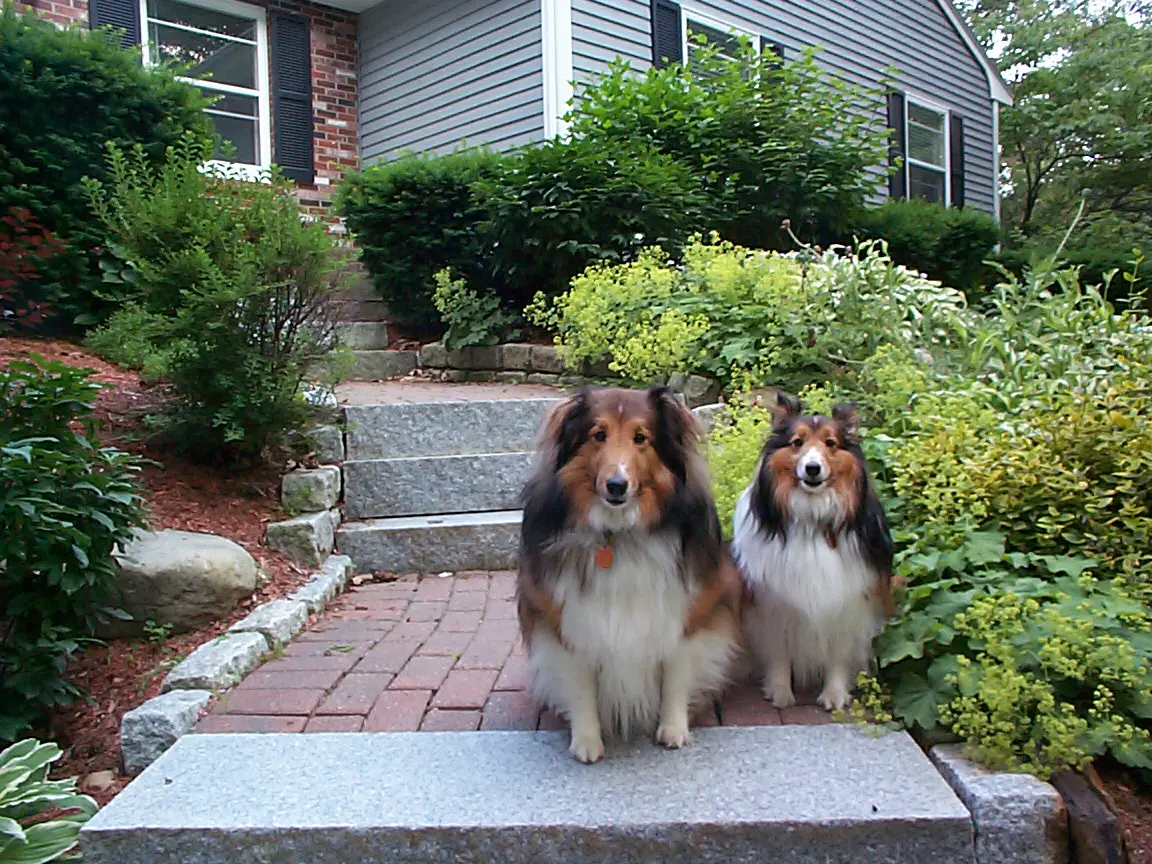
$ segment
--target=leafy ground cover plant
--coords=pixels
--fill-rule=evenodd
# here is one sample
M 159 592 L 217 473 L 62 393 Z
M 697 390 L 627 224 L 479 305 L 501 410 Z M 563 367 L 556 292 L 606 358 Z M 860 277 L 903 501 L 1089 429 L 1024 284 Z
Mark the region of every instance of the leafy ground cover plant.
M 119 283 L 129 301 L 89 338 L 89 345 L 108 358 L 170 382 L 175 392 L 163 421 L 178 443 L 201 459 L 215 461 L 257 458 L 267 444 L 304 424 L 310 411 L 302 396 L 307 377 L 321 367 L 335 340 L 328 299 L 341 283 L 334 241 L 322 223 L 304 221 L 290 188 L 277 174 L 267 183 L 246 183 L 221 170 L 201 170 L 212 153 L 206 143 L 187 135 L 160 168 L 154 168 L 139 148 L 129 151 L 109 148 L 109 186 L 88 183 L 93 207 L 108 230 L 110 256 L 104 261 L 105 279 Z
M 897 575 L 907 582 L 899 613 L 877 641 L 877 676 L 860 689 L 867 709 L 917 729 L 945 729 L 963 738 L 975 756 L 991 764 L 1045 775 L 1106 753 L 1136 770 L 1152 770 L 1152 558 L 1152 441 L 1147 400 L 1152 396 L 1152 330 L 1146 317 L 1110 306 L 1097 286 L 1082 286 L 1072 272 L 1045 270 L 997 286 L 989 315 L 976 315 L 961 305 L 936 312 L 935 325 L 888 337 L 842 367 L 835 379 L 803 390 L 802 397 L 816 411 L 848 398 L 857 402 L 868 421 L 864 447 L 888 510 L 899 552 Z M 768 425 L 768 412 L 735 399 L 730 418 L 711 435 L 709 453 L 722 520 L 730 520 L 735 499 L 751 475 Z
M 469 346 L 488 346 L 516 338 L 520 332 L 517 324 L 521 317 L 502 310 L 498 297 L 490 294 L 482 296 L 469 288 L 464 279 L 453 279 L 450 270 L 446 269 L 437 273 L 434 278 L 436 288 L 433 299 L 437 309 L 446 328 L 442 341 L 449 351 Z
M 138 469 L 135 458 L 117 449 L 97 446 L 91 437 L 92 400 L 97 389 L 84 371 L 34 357 L 29 361 L 14 361 L 0 373 L 0 524 L 4 524 L 4 558 L 0 573 L 0 740 L 11 741 L 38 722 L 48 709 L 69 704 L 80 692 L 62 677 L 68 659 L 92 633 L 94 624 L 120 614 L 114 607 L 115 564 L 111 553 L 145 520 L 134 476 Z
M 48 780 L 47 775 L 52 763 L 60 759 L 62 751 L 54 744 L 25 739 L 0 752 L 0 864 L 43 864 L 60 858 L 76 847 L 80 828 L 97 812 L 97 803 L 90 797 L 77 792 L 75 780 Z M 50 811 L 59 815 L 48 816 Z

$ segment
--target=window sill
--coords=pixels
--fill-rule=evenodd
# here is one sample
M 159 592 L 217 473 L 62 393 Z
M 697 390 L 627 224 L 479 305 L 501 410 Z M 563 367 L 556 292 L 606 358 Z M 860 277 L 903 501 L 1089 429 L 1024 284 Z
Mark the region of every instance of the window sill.
M 211 160 L 200 167 L 203 173 L 211 173 L 222 179 L 237 180 L 248 182 L 271 183 L 270 168 L 242 163 L 235 163 L 219 160 Z

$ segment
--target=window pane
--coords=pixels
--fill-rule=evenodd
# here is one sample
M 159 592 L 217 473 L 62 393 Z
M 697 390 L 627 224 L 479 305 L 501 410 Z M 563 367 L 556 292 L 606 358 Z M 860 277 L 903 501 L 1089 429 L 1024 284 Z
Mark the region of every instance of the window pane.
M 919 161 L 926 162 L 943 167 L 945 147 L 944 114 L 908 102 L 908 156 Z
M 908 166 L 909 178 L 909 197 L 921 198 L 934 203 L 945 204 L 945 177 L 944 172 L 911 164 Z
M 254 165 L 258 164 L 257 121 L 215 114 L 210 108 L 207 113 L 217 132 L 222 138 L 234 145 L 235 149 L 234 153 L 228 153 L 222 148 L 218 147 L 214 158 L 234 162 Z
M 724 56 L 731 58 L 738 56 L 740 48 L 740 43 L 738 35 L 730 33 L 690 20 L 688 26 L 689 47 L 693 55 L 697 54 L 701 48 L 694 37 L 698 34 L 705 37 L 707 44 L 717 49 Z
M 201 29 L 247 39 L 256 40 L 256 24 L 254 20 L 169 0 L 148 0 L 148 14 L 149 18 L 183 24 Z
M 149 29 L 149 42 L 157 48 L 160 62 L 173 62 L 190 66 L 190 77 L 205 78 L 215 82 L 256 89 L 256 50 L 254 46 L 181 30 L 150 22 Z
M 202 95 L 212 103 L 209 111 L 239 114 L 255 118 L 258 113 L 258 98 L 220 92 L 201 87 Z

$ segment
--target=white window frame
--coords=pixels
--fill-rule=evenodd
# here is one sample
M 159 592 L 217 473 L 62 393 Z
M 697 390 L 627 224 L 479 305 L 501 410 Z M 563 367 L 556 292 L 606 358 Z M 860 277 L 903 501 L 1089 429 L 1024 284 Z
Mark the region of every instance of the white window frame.
M 269 58 L 267 13 L 264 8 L 235 0 L 175 0 L 185 4 L 249 19 L 255 21 L 256 75 L 256 91 L 203 79 L 179 77 L 180 80 L 212 91 L 257 97 L 258 149 L 257 157 L 260 164 L 253 165 L 222 160 L 209 160 L 205 167 L 225 170 L 229 176 L 250 180 L 268 180 L 272 162 Z M 141 40 L 144 66 L 152 65 L 152 47 L 149 40 L 148 0 L 138 0 L 142 34 Z M 229 36 L 157 20 L 159 24 L 228 40 Z M 249 40 L 233 40 L 247 44 Z
M 689 41 L 689 25 L 691 21 L 721 32 L 737 34 L 750 37 L 759 52 L 763 52 L 763 39 L 761 35 L 753 32 L 746 27 L 735 24 L 729 21 L 723 21 L 701 12 L 691 7 L 681 5 L 681 30 L 683 62 L 687 65 L 690 61 L 691 45 L 695 44 Z
M 914 159 L 909 155 L 909 108 L 913 105 L 943 115 L 944 196 L 940 206 L 951 207 L 952 194 L 951 183 L 951 110 L 946 106 L 933 100 L 906 92 L 903 123 L 904 145 L 904 168 L 906 196 L 912 199 L 909 167 L 914 165 L 924 169 L 937 172 L 941 170 L 940 166 Z

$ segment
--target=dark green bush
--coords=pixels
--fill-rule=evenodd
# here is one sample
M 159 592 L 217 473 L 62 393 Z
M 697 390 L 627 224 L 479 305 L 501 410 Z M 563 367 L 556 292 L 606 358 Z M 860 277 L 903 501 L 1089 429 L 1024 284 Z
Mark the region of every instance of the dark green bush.
M 1081 284 L 1101 285 L 1101 292 L 1106 293 L 1107 299 L 1114 302 L 1141 292 L 1145 292 L 1151 287 L 1145 264 L 1138 268 L 1134 267 L 1134 254 L 1133 250 L 1104 246 L 1067 248 L 1061 251 L 1057 264 L 1059 268 L 1079 268 Z M 1052 258 L 1056 251 L 1056 247 L 1030 246 L 1002 250 L 993 257 L 994 261 L 1019 278 L 1028 270 Z M 1103 287 L 1106 274 L 1117 271 L 1107 288 Z M 1125 273 L 1134 276 L 1131 280 L 1125 278 Z M 1148 306 L 1146 297 L 1141 305 Z
M 80 180 L 87 175 L 102 179 L 105 175 L 104 145 L 109 142 L 125 147 L 139 142 L 152 162 L 162 159 L 167 146 L 189 130 L 206 137 L 211 134 L 199 89 L 175 80 L 171 72 L 142 68 L 138 52 L 123 51 L 109 35 L 76 28 L 58 29 L 49 22 L 15 13 L 6 3 L 0 17 L 0 213 L 17 206 L 30 212 L 49 232 L 67 245 L 64 253 L 44 263 L 28 301 L 51 303 L 62 325 L 94 323 L 110 306 L 98 293 L 102 288 L 93 252 L 105 242 L 103 225 L 92 213 Z
M 643 246 L 660 245 L 671 254 L 678 254 L 689 234 L 709 224 L 714 211 L 703 185 L 689 167 L 658 151 L 643 140 L 608 141 L 591 136 L 565 141 L 552 141 L 505 158 L 492 178 L 475 183 L 476 201 L 485 203 L 489 219 L 481 228 L 488 241 L 488 258 L 495 288 L 510 307 L 520 311 L 540 291 L 553 296 L 566 290 L 570 281 L 593 262 L 618 263 L 633 260 Z
M 116 449 L 96 447 L 91 438 L 92 401 L 99 387 L 88 380 L 88 373 L 34 356 L 31 361 L 14 361 L 0 373 L 0 518 L 4 538 L 0 576 L 0 740 L 11 740 L 36 723 L 49 708 L 68 704 L 79 691 L 62 678 L 68 658 L 92 632 L 94 625 L 117 613 L 109 607 L 114 597 L 115 566 L 111 551 L 130 537 L 132 528 L 143 523 L 143 511 L 132 473 L 137 470 L 134 458 Z
M 805 240 L 825 241 L 840 234 L 876 187 L 875 166 L 886 163 L 886 133 L 872 112 L 858 110 L 860 102 L 880 104 L 879 92 L 857 90 L 818 68 L 810 52 L 780 65 L 774 55 L 758 53 L 746 42 L 736 63 L 706 50 L 695 52 L 691 65 L 675 64 L 638 75 L 621 61 L 613 64 L 607 74 L 581 91 L 571 112 L 572 135 L 593 139 L 609 150 L 631 144 L 650 147 L 685 166 L 703 180 L 717 212 L 711 223 L 694 226 L 701 230 L 717 230 L 724 239 L 761 250 L 793 248 L 781 222 L 789 218 L 794 231 Z
M 212 146 L 188 135 L 156 169 L 139 148 L 127 154 L 110 147 L 108 190 L 89 182 L 94 208 L 113 239 L 113 256 L 103 262 L 108 278 L 121 280 L 128 302 L 88 339 L 90 345 L 113 360 L 144 369 L 148 375 L 168 380 L 175 390 L 165 420 L 179 443 L 205 462 L 256 458 L 267 444 L 302 424 L 311 412 L 303 397 L 306 372 L 322 363 L 334 340 L 328 300 L 339 284 L 333 239 L 321 222 L 304 223 L 291 187 L 275 175 L 268 184 L 231 180 L 224 172 L 201 170 Z
M 967 208 L 948 208 L 917 199 L 891 201 L 877 208 L 860 213 L 853 231 L 859 239 L 886 240 L 889 254 L 894 262 L 918 270 L 950 287 L 966 291 L 972 290 L 987 272 L 984 262 L 992 256 L 1000 235 L 999 227 L 992 217 L 982 212 Z
M 371 166 L 362 173 L 349 175 L 340 189 L 337 203 L 361 249 L 361 258 L 395 321 L 421 332 L 437 330 L 441 319 L 432 301 L 434 273 L 446 267 L 464 278 L 472 289 L 487 294 L 493 287 L 485 261 L 484 240 L 476 230 L 487 214 L 481 202 L 473 201 L 472 184 L 494 173 L 501 156 L 483 150 L 454 153 L 439 157 L 409 156 L 392 163 Z

